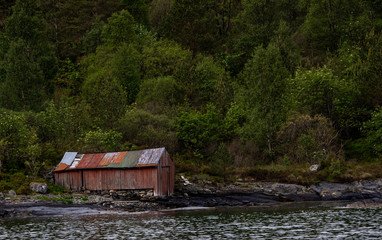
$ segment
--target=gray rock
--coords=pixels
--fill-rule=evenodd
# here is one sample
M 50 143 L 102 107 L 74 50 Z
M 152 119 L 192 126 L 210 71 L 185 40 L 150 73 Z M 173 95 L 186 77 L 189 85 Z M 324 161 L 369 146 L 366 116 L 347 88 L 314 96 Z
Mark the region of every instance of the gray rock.
M 115 193 L 119 196 L 126 196 L 127 194 L 127 192 L 125 191 L 118 191 Z
M 323 181 L 323 182 L 318 183 L 311 185 L 311 187 L 314 191 L 319 192 L 326 190 L 331 191 L 339 191 L 354 190 L 355 188 L 353 185 L 349 184 L 334 183 L 328 182 Z
M 30 182 L 30 187 L 31 191 L 35 192 L 36 193 L 46 194 L 48 190 L 48 187 L 46 183 L 40 183 L 32 182 L 31 184 Z
M 90 195 L 88 198 L 88 203 L 95 203 L 100 204 L 105 202 L 109 202 L 113 201 L 113 198 L 112 198 L 108 196 L 108 197 L 96 195 Z
M 318 193 L 323 200 L 333 200 L 340 199 L 355 198 L 360 197 L 359 189 L 355 186 L 352 184 L 345 183 L 347 184 L 333 183 L 325 182 L 321 182 L 316 184 L 311 185 L 311 189 Z
M 199 190 L 200 192 L 202 189 L 202 188 L 195 184 L 190 184 L 188 185 L 184 185 L 182 189 L 182 192 L 185 192 L 192 195 L 197 195 Z
M 150 196 L 148 197 L 154 196 L 154 191 L 153 190 L 149 190 L 146 192 L 146 196 Z
M 9 190 L 8 195 L 12 197 L 16 197 L 17 195 L 15 191 L 13 190 Z
M 0 193 L 0 201 L 3 200 L 4 200 L 4 195 L 1 191 Z
M 368 190 L 381 192 L 382 188 L 382 181 L 380 180 L 361 180 L 361 181 L 353 183 L 357 188 L 364 190 Z
M 285 195 L 296 194 L 311 193 L 311 191 L 309 191 L 309 189 L 303 186 L 294 184 L 288 184 L 274 183 L 269 186 L 269 189 L 271 189 L 273 193 Z
M 206 194 L 207 195 L 212 194 L 212 191 L 210 189 L 206 188 L 204 189 L 202 189 L 198 190 L 198 193 L 201 194 Z

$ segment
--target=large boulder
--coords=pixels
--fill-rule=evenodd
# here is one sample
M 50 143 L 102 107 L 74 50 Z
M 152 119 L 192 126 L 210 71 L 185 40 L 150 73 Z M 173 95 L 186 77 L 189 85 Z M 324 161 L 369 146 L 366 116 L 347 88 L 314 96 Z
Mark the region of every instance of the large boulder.
M 48 187 L 46 183 L 40 183 L 32 182 L 31 184 L 30 182 L 30 187 L 31 191 L 36 192 L 34 193 L 39 193 L 43 194 L 47 193 L 48 189 Z

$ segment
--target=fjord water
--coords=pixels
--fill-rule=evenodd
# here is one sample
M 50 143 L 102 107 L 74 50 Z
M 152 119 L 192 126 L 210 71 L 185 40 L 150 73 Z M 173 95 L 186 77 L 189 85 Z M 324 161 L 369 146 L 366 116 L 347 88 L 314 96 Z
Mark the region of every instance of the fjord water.
M 355 209 L 339 207 L 310 207 L 288 208 L 270 207 L 265 209 L 251 208 L 221 209 L 208 209 L 135 213 L 108 213 L 102 212 L 76 215 L 24 218 L 0 220 L 0 239 L 293 239 L 380 239 L 382 235 L 382 208 L 359 208 Z

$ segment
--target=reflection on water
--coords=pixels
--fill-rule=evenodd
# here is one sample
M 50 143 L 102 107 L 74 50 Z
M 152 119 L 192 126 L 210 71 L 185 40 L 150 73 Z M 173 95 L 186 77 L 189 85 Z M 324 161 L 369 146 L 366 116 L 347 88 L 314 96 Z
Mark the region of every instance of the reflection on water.
M 210 209 L 202 209 L 190 211 L 175 211 L 115 214 L 96 214 L 42 218 L 9 219 L 0 221 L 0 239 L 258 239 L 285 239 L 289 238 L 312 239 L 320 238 L 325 239 L 331 238 L 350 239 L 379 239 L 382 235 L 382 208 L 370 208 L 358 209 L 336 208 L 330 208 L 270 209 Z

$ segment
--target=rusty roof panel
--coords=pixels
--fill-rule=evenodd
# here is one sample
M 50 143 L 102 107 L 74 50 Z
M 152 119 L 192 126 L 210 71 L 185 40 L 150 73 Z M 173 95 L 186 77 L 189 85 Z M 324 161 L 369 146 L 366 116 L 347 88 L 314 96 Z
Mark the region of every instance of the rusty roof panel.
M 65 153 L 64 157 L 60 164 L 55 171 L 72 170 L 78 169 L 101 168 L 126 168 L 139 167 L 154 166 L 158 164 L 165 150 L 164 148 L 159 148 L 155 149 L 149 149 L 143 150 L 105 153 L 89 154 Z
M 117 154 L 113 160 L 112 164 L 113 163 L 118 164 L 122 163 L 125 157 L 128 152 L 121 152 L 117 153 Z
M 106 153 L 99 165 L 99 167 L 108 168 L 115 168 L 122 167 L 122 163 L 127 152 L 114 152 L 112 153 Z
M 56 171 L 60 171 L 65 170 L 68 166 L 68 165 L 64 163 L 60 163 L 56 169 L 54 170 Z
M 125 152 L 122 159 L 122 155 L 121 153 L 120 158 L 114 160 L 117 160 L 112 162 L 114 163 L 109 164 L 107 167 L 116 168 L 124 168 L 135 167 L 136 165 L 141 152 L 142 151 L 128 151 L 130 152 Z
M 82 159 L 79 163 L 76 168 L 78 169 L 87 168 L 88 165 L 92 160 L 95 154 L 85 154 Z
M 91 161 L 90 160 L 86 167 L 87 168 L 95 168 L 99 167 L 99 164 L 103 158 L 105 154 L 106 153 L 96 153 L 98 154 L 93 154 L 93 157 Z
M 147 149 L 142 151 L 141 156 L 140 156 L 138 161 L 137 166 L 141 166 L 154 165 L 158 164 L 159 161 L 164 151 L 164 148 L 158 148 L 156 149 Z
M 111 162 L 112 164 L 113 160 L 118 154 L 117 152 L 114 152 L 110 153 L 106 153 L 102 159 L 99 163 L 99 167 L 101 167 L 108 166 Z

